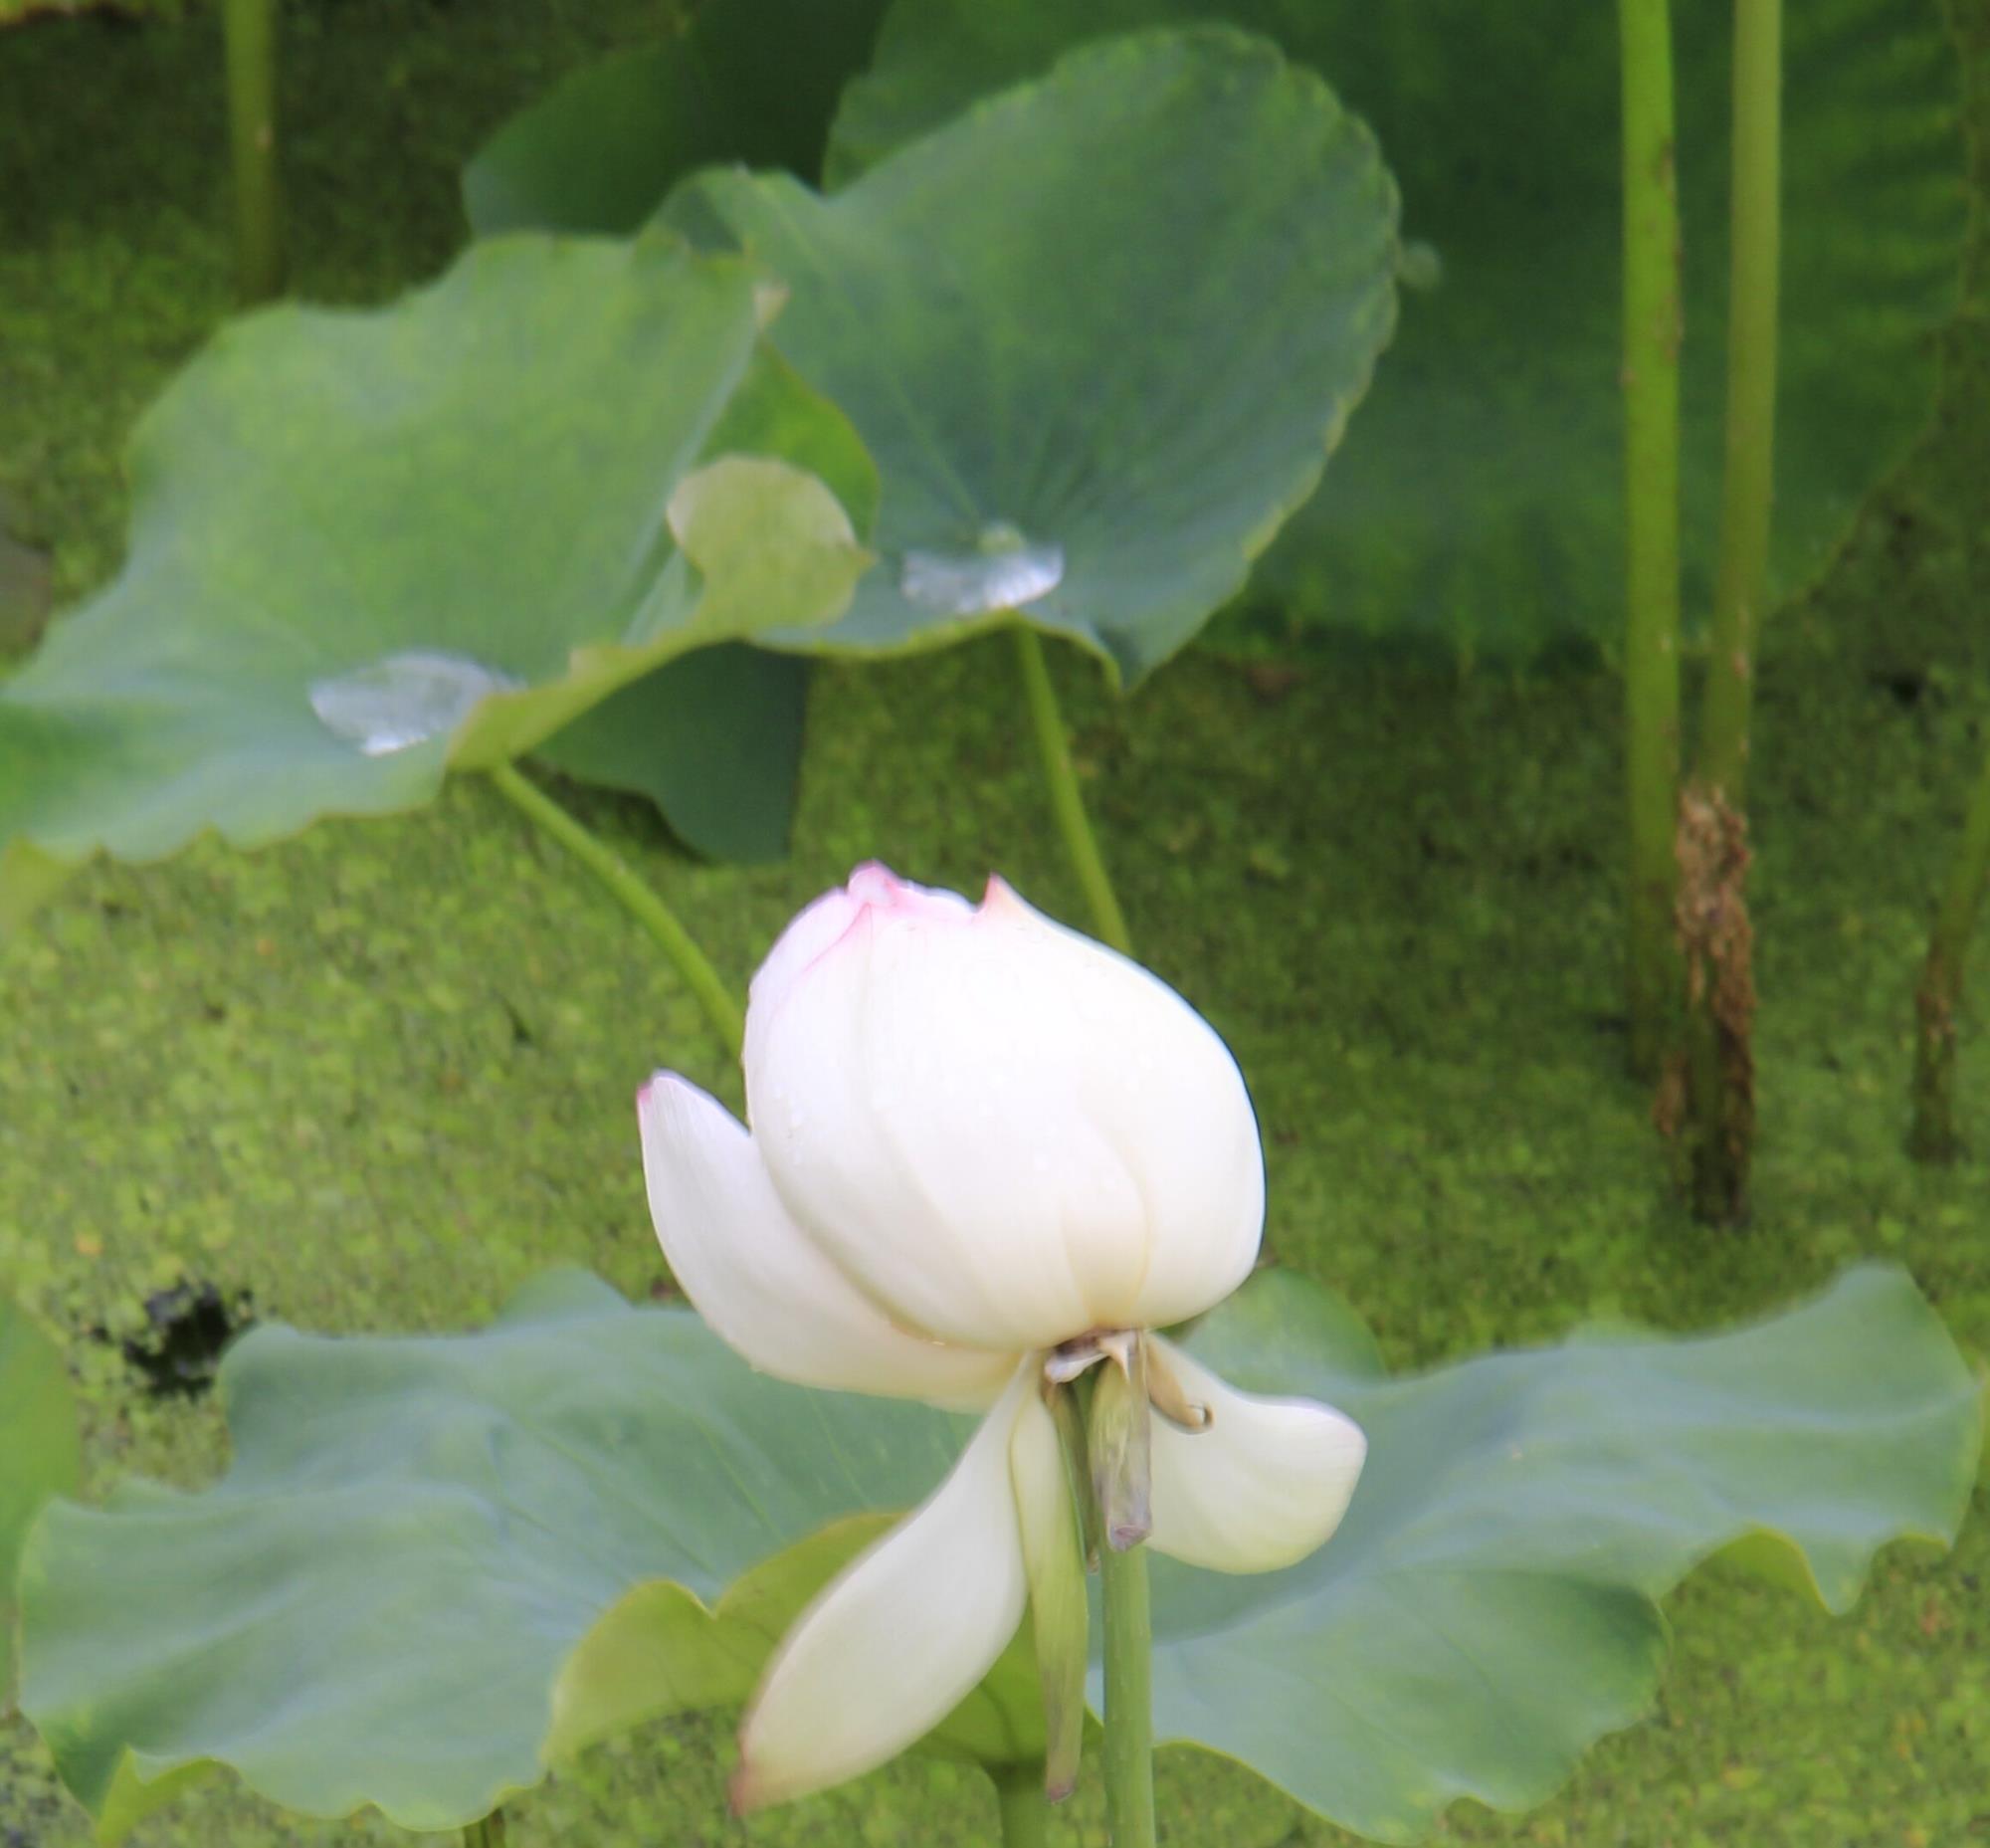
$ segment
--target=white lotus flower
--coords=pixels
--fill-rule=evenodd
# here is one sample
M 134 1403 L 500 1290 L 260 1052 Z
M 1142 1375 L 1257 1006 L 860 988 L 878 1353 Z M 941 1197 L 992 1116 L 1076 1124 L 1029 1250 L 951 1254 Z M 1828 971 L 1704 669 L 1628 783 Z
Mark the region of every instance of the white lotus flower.
M 1261 1240 L 1265 1185 L 1256 1120 L 1236 1063 L 1212 1029 L 1171 989 L 1132 962 L 1047 920 L 994 879 L 979 909 L 870 865 L 799 915 L 751 984 L 743 1059 L 751 1133 L 710 1097 L 674 1074 L 658 1074 L 639 1099 L 650 1208 L 675 1277 L 711 1328 L 760 1370 L 809 1385 L 988 1409 L 983 1423 L 934 1495 L 831 1582 L 794 1626 L 771 1662 L 742 1726 L 738 1807 L 785 1800 L 865 1772 L 917 1740 L 973 1689 L 1010 1640 L 1056 1557 L 1075 1555 L 1076 1515 L 1053 1408 L 1060 1385 L 1101 1359 L 1141 1394 L 1130 1429 L 1137 1464 L 1115 1544 L 1137 1542 L 1220 1572 L 1276 1570 L 1310 1553 L 1338 1525 L 1365 1455 L 1359 1428 L 1327 1406 L 1237 1392 L 1151 1331 L 1202 1313 L 1229 1294 L 1253 1268 Z

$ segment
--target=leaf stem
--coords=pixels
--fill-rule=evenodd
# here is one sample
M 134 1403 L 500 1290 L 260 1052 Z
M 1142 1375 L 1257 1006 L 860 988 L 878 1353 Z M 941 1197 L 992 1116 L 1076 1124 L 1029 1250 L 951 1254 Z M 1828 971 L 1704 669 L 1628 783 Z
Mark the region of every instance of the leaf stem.
M 223 19 L 234 197 L 237 283 L 240 300 L 251 305 L 280 296 L 285 282 L 284 209 L 277 149 L 277 0 L 225 0 Z
M 1749 1025 L 1754 993 L 1746 969 L 1747 924 L 1745 788 L 1758 628 L 1767 589 L 1777 375 L 1780 175 L 1781 0 L 1735 0 L 1731 154 L 1727 378 L 1720 541 L 1711 624 L 1712 653 L 1704 692 L 1699 774 L 1689 798 L 1716 817 L 1732 841 L 1730 878 L 1721 879 L 1721 931 L 1741 955 L 1695 987 L 1688 1023 L 1687 1106 L 1692 1197 L 1695 1214 L 1708 1222 L 1738 1222 L 1745 1214 L 1753 1140 L 1752 1054 Z M 1682 830 L 1690 825 L 1683 800 Z
M 1917 1026 L 1912 1091 L 1913 1113 L 1908 1151 L 1919 1161 L 1940 1162 L 1955 1159 L 1961 1145 L 1955 1118 L 1954 1093 L 1957 1013 L 1961 1004 L 1968 949 L 1990 878 L 1990 758 L 1972 796 L 1961 843 L 1952 862 L 1930 936 L 1922 975 L 1916 991 Z
M 1069 740 L 1039 635 L 1020 622 L 1012 628 L 1027 702 L 1056 820 L 1071 864 L 1083 890 L 1098 937 L 1121 954 L 1131 955 L 1131 938 L 1087 814 L 1070 752 Z
M 1050 1807 L 1045 1798 L 1043 1764 L 1038 1763 L 1008 1768 L 994 1776 L 998 1799 L 1003 1848 L 1044 1848 L 1048 1841 L 1048 1822 Z
M 462 1832 L 463 1848 L 502 1848 L 506 1838 L 505 1823 L 500 1809 L 495 1809 L 486 1816 L 465 1826 Z
M 743 1015 L 723 981 L 675 913 L 609 847 L 523 775 L 513 764 L 495 765 L 489 772 L 495 785 L 515 808 L 574 855 L 664 949 L 701 1005 L 735 1059 L 743 1047 Z
M 1722 515 L 1712 622 L 1712 658 L 1703 700 L 1702 780 L 1737 811 L 1743 809 L 1757 631 L 1765 594 L 1773 481 L 1779 270 L 1781 0 L 1735 0 L 1729 301 Z
M 1672 929 L 1677 881 L 1673 848 L 1680 760 L 1680 452 L 1681 237 L 1676 178 L 1673 59 L 1669 0 L 1620 0 L 1623 166 L 1623 359 L 1626 557 L 1626 758 L 1630 881 L 1627 920 L 1627 1003 L 1632 1067 L 1640 1076 L 1656 1076 L 1675 1020 L 1682 975 Z
M 1105 1784 L 1109 1838 L 1112 1848 L 1154 1848 L 1156 1824 L 1152 1766 L 1151 1630 L 1147 1556 L 1143 1544 L 1117 1552 L 1108 1543 L 1099 1552 L 1103 1610 L 1104 1694 L 1102 1762 Z

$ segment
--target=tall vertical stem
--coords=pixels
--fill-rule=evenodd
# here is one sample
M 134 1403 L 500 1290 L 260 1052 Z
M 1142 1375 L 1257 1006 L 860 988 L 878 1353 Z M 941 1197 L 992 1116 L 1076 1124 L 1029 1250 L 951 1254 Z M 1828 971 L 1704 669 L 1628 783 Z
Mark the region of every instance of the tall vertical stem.
M 1627 1002 L 1632 1068 L 1642 1076 L 1655 1076 L 1676 1017 L 1682 975 L 1672 933 L 1677 872 L 1673 848 L 1680 758 L 1679 356 L 1682 333 L 1681 239 L 1676 180 L 1673 66 L 1669 0 L 1619 0 L 1623 138 L 1623 360 L 1626 544 L 1626 764 L 1630 853 L 1627 927 Z
M 466 1826 L 462 1832 L 462 1848 L 504 1848 L 506 1830 L 501 1810 L 494 1810 L 483 1818 Z
M 1766 587 L 1773 482 L 1780 225 L 1781 0 L 1735 0 L 1726 411 L 1720 539 L 1711 633 L 1712 653 L 1703 709 L 1701 780 L 1738 811 L 1744 808 L 1751 697 L 1758 629 Z
M 1751 940 L 1743 879 L 1747 865 L 1745 789 L 1757 638 L 1766 590 L 1773 483 L 1779 261 L 1781 52 L 1781 0 L 1734 0 L 1729 320 L 1721 526 L 1696 791 L 1723 837 L 1722 858 L 1732 876 L 1722 879 L 1715 935 L 1745 960 Z M 1687 1132 L 1693 1208 L 1703 1220 L 1737 1222 L 1745 1216 L 1754 1117 L 1749 1018 L 1754 1007 L 1748 966 L 1715 960 L 1696 977 L 1687 1025 Z M 1683 809 L 1682 840 L 1691 820 Z
M 1083 890 L 1097 937 L 1123 954 L 1131 954 L 1131 938 L 1086 811 L 1070 752 L 1069 739 L 1037 632 L 1018 622 L 1013 630 L 1026 701 L 1056 820 L 1071 864 Z
M 1909 1148 L 1915 1159 L 1946 1162 L 1961 1151 L 1954 1107 L 1955 1019 L 1960 1006 L 1969 945 L 1990 878 L 1990 759 L 1972 797 L 1961 844 L 1949 872 L 1931 934 L 1916 998 L 1917 1020 Z
M 285 280 L 284 209 L 277 149 L 277 0 L 224 0 L 225 60 L 235 198 L 237 286 L 242 301 L 253 304 L 271 299 L 282 293 Z
M 1044 1848 L 1048 1841 L 1050 1807 L 1045 1796 L 1043 1764 L 1038 1763 L 1005 1771 L 995 1777 L 999 1808 L 1002 1848 Z
M 1104 1701 L 1102 1757 L 1111 1848 L 1154 1848 L 1156 1827 L 1152 1768 L 1151 1628 L 1147 1557 L 1143 1544 L 1119 1552 L 1107 1544 L 1099 1551 L 1103 1610 Z

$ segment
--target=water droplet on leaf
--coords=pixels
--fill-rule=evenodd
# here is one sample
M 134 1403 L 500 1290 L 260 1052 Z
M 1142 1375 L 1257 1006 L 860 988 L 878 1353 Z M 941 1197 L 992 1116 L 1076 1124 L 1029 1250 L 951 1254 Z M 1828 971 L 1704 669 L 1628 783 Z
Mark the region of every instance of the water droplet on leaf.
M 454 730 L 487 696 L 520 689 L 522 682 L 466 656 L 439 651 L 410 651 L 395 654 L 356 670 L 318 680 L 308 689 L 311 709 L 328 730 L 369 757 L 393 754 Z
M 968 616 L 1024 607 L 1046 596 L 1061 583 L 1065 570 L 1064 547 L 1057 542 L 1033 542 L 1010 521 L 993 521 L 983 527 L 971 547 L 956 551 L 908 549 L 901 558 L 899 589 L 908 602 L 942 614 Z

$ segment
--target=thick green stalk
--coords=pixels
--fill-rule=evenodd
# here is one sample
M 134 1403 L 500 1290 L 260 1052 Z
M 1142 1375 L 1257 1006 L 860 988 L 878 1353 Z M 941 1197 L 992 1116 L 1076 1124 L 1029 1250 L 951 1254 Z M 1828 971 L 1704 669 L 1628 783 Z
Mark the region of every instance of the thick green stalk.
M 1037 632 L 1019 622 L 1013 630 L 1028 708 L 1056 819 L 1072 866 L 1083 890 L 1098 938 L 1123 954 L 1131 955 L 1131 938 L 1086 811 L 1070 752 L 1069 740 Z
M 250 305 L 280 296 L 285 284 L 284 209 L 277 145 L 277 0 L 224 0 L 225 61 L 235 200 L 237 285 L 240 298 Z
M 1104 1697 L 1102 1756 L 1110 1848 L 1154 1848 L 1156 1833 L 1152 1762 L 1151 1626 L 1146 1549 L 1142 1544 L 1117 1552 L 1108 1543 L 1100 1552 L 1103 1613 Z
M 996 1777 L 1003 1848 L 1044 1848 L 1048 1841 L 1049 1805 L 1045 1798 L 1043 1765 L 1039 1764 L 1006 1771 Z
M 1949 1161 L 1961 1151 L 1954 1105 L 1956 1018 L 1961 1002 L 1968 950 L 1986 890 L 1990 888 L 1990 759 L 1972 797 L 1959 850 L 1952 862 L 1931 934 L 1916 998 L 1917 1023 L 1909 1147 L 1916 1160 Z
M 1727 838 L 1717 934 L 1747 956 L 1745 789 L 1757 638 L 1766 592 L 1771 513 L 1777 362 L 1780 177 L 1781 0 L 1735 0 L 1726 416 L 1720 538 L 1700 745 L 1701 763 L 1693 798 L 1704 802 Z M 1754 1118 L 1748 1021 L 1753 1009 L 1752 979 L 1745 964 L 1724 963 L 1717 954 L 1696 979 L 1688 1028 L 1687 1132 L 1694 1210 L 1703 1220 L 1736 1222 L 1745 1217 Z
M 724 983 L 676 914 L 605 844 L 511 765 L 502 763 L 490 771 L 494 784 L 517 809 L 574 855 L 665 950 L 704 1009 L 734 1058 L 743 1047 L 743 1014 Z
M 1773 486 L 1780 224 L 1781 0 L 1735 0 L 1726 413 L 1720 540 L 1711 631 L 1712 651 L 1703 709 L 1702 781 L 1738 811 L 1744 807 L 1752 685 L 1759 625 L 1765 596 Z
M 1680 448 L 1681 239 L 1676 180 L 1673 66 L 1669 0 L 1620 0 L 1623 156 L 1623 360 L 1626 544 L 1626 765 L 1630 854 L 1627 927 L 1627 1008 L 1633 1069 L 1655 1077 L 1675 1021 L 1682 978 L 1672 925 L 1677 880 L 1674 846 L 1680 757 Z
M 466 1826 L 462 1832 L 463 1848 L 503 1848 L 506 1836 L 504 1821 L 500 1810 L 495 1810 L 487 1816 Z

